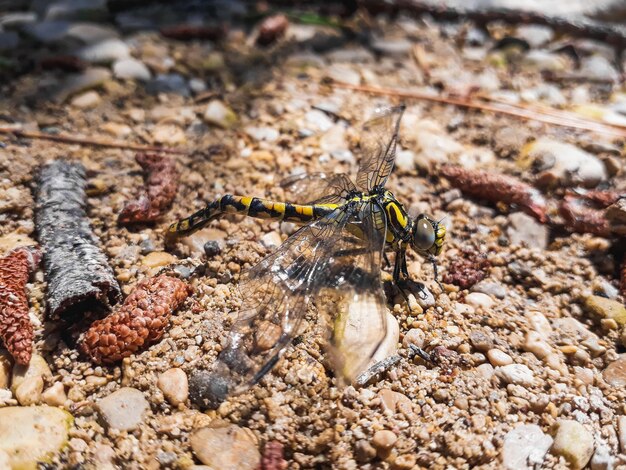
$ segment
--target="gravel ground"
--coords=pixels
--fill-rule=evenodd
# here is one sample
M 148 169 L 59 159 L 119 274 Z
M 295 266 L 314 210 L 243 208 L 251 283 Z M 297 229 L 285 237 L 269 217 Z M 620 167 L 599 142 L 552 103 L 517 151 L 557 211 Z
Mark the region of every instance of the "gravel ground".
M 65 31 L 53 40 L 40 38 L 39 57 L 72 53 L 88 66 L 77 74 L 41 66 L 1 84 L 0 127 L 180 148 L 187 152 L 175 156 L 181 181 L 172 209 L 156 224 L 122 228 L 116 220 L 125 202 L 136 197 L 143 180 L 133 151 L 10 137 L 0 140 L 0 252 L 36 240 L 32 191 L 37 166 L 52 159 L 81 161 L 89 174 L 88 216 L 126 296 L 139 280 L 168 268 L 186 274 L 191 266 L 205 264 L 205 271 L 190 278 L 195 293 L 171 319 L 171 326 L 160 342 L 114 366 L 95 366 L 80 355 L 64 324 L 44 316 L 46 283 L 41 268 L 27 286 L 36 338 L 30 367 L 13 366 L 9 354 L 0 349 L 0 468 L 17 468 L 15 452 L 25 453 L 25 469 L 45 461 L 45 468 L 209 469 L 304 468 L 370 469 L 525 468 L 626 468 L 626 311 L 619 287 L 620 241 L 545 226 L 515 209 L 467 198 L 436 172 L 441 162 L 513 175 L 527 182 L 547 181 L 545 194 L 560 196 L 566 187 L 612 188 L 625 193 L 623 138 L 407 99 L 396 168 L 387 185 L 413 216 L 423 211 L 443 220 L 449 233 L 438 263 L 442 274 L 468 250 L 485 256 L 485 279 L 468 289 L 434 283 L 432 267 L 413 253 L 409 254 L 409 272 L 428 287 L 431 296 L 407 302 L 389 288 L 388 307 L 399 328 L 386 339 L 388 355 L 397 352 L 404 359 L 362 387 L 340 388 L 325 364 L 314 311 L 309 312 L 301 335 L 270 374 L 248 392 L 225 401 L 217 410 L 201 411 L 189 401 L 188 375 L 213 363 L 240 303 L 238 277 L 293 233 L 293 224 L 227 217 L 166 249 L 163 236 L 168 224 L 204 206 L 210 199 L 228 193 L 285 199 L 280 179 L 304 171 L 356 172 L 360 123 L 377 107 L 400 103 L 396 98 L 369 95 L 328 85 L 327 77 L 349 83 L 464 95 L 480 92 L 493 98 L 567 109 L 611 123 L 626 125 L 626 94 L 613 50 L 605 44 L 563 36 L 546 27 L 488 25 L 486 32 L 470 23 L 438 23 L 428 19 L 370 17 L 362 13 L 348 21 L 368 42 L 351 40 L 331 26 L 291 23 L 284 36 L 268 47 L 254 45 L 255 33 L 234 24 L 222 41 L 169 39 L 148 28 L 131 32 L 128 25 L 145 17 L 126 12 L 114 24 L 97 23 L 78 40 Z M 411 344 L 440 355 L 435 364 L 407 355 Z M 21 425 L 28 439 L 44 443 L 29 454 L 16 434 Z M 23 42 L 41 21 L 11 27 Z M 33 423 L 48 419 L 43 429 Z

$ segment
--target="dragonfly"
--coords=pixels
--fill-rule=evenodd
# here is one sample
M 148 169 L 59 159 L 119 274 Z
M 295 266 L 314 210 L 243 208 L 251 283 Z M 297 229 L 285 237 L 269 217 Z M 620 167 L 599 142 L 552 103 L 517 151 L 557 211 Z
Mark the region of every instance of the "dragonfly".
M 317 309 L 318 319 L 326 324 L 328 356 L 336 377 L 349 384 L 369 363 L 386 335 L 387 308 L 381 273 L 382 261 L 389 263 L 386 252 L 396 253 L 392 280 L 400 287 L 409 281 L 406 254 L 409 247 L 423 256 L 436 268 L 435 257 L 441 252 L 446 232 L 444 225 L 423 213 L 412 219 L 405 208 L 385 186 L 393 168 L 404 106 L 379 108 L 363 126 L 360 138 L 361 159 L 355 182 L 346 174 L 313 174 L 288 178 L 284 185 L 307 201 L 299 204 L 246 196 L 224 195 L 188 217 L 170 225 L 167 231 L 169 237 L 187 236 L 224 214 L 241 214 L 251 217 L 295 222 L 303 225 L 273 252 L 240 276 L 239 285 L 242 304 L 225 344 L 212 369 L 212 389 L 206 402 L 208 407 L 216 407 L 229 396 L 243 392 L 256 383 L 274 366 L 298 333 L 309 308 Z M 366 324 L 359 325 L 359 318 L 367 318 Z M 346 334 L 346 328 L 353 328 L 353 334 Z

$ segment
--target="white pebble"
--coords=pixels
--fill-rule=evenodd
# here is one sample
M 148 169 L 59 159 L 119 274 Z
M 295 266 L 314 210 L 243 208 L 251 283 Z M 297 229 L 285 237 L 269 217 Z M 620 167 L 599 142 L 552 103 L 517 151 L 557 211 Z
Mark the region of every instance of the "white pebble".
M 465 303 L 475 308 L 479 308 L 488 309 L 494 304 L 494 300 L 489 296 L 485 294 L 478 292 L 473 292 L 466 295 L 465 299 Z
M 172 406 L 177 406 L 187 400 L 189 390 L 188 385 L 188 380 L 187 376 L 183 370 L 179 368 L 171 368 L 159 376 L 157 384 L 159 388 L 163 393 L 165 397 Z
M 524 345 L 524 349 L 529 352 L 533 353 L 538 359 L 543 359 L 552 353 L 552 349 L 550 345 L 545 341 L 543 339 L 542 335 L 535 331 L 528 331 Z
M 520 364 L 511 364 L 495 368 L 495 375 L 505 382 L 511 384 L 526 386 L 530 386 L 534 384 L 535 380 L 532 372 L 526 365 Z
M 550 436 L 544 434 L 540 427 L 534 424 L 520 425 L 507 433 L 504 439 L 501 456 L 504 467 L 509 470 L 513 470 L 532 469 L 535 465 L 540 466 L 552 444 L 553 440 Z
M 492 349 L 487 352 L 487 356 L 491 364 L 495 367 L 508 365 L 513 363 L 513 360 L 510 355 L 498 349 Z
M 60 407 L 64 405 L 67 400 L 67 396 L 63 385 L 60 381 L 53 384 L 53 385 L 43 392 L 42 397 L 43 402 L 48 405 Z

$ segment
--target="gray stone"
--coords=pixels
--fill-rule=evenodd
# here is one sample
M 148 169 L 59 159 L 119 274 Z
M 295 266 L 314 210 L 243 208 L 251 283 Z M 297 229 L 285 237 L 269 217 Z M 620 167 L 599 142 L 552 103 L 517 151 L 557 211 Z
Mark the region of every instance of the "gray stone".
M 142 422 L 144 418 L 144 413 L 149 409 L 149 405 L 142 392 L 136 389 L 128 387 L 124 387 L 106 397 L 99 400 L 96 405 L 100 415 L 108 428 L 123 431 L 130 431 L 136 429 Z
M 508 216 L 510 226 L 507 229 L 507 234 L 511 243 L 518 245 L 525 245 L 531 248 L 545 249 L 547 247 L 549 231 L 547 227 L 537 221 L 532 217 L 522 212 L 515 212 Z
M 199 94 L 207 90 L 207 86 L 204 80 L 203 80 L 199 78 L 193 78 L 189 80 L 188 84 L 191 91 L 195 94 Z
M 100 42 L 107 39 L 118 38 L 119 36 L 116 30 L 109 26 L 84 22 L 86 23 L 75 23 L 69 26 L 66 35 L 69 37 L 74 38 L 85 44 L 91 44 Z
M 171 74 L 160 74 L 151 80 L 146 85 L 146 89 L 150 94 L 169 93 L 178 94 L 185 97 L 190 97 L 190 92 L 187 81 L 182 75 L 174 73 Z
M 493 296 L 500 299 L 504 299 L 507 295 L 507 290 L 505 286 L 498 282 L 487 280 L 482 280 L 471 288 L 472 291 L 482 293 Z
M 24 32 L 29 36 L 36 40 L 45 44 L 51 44 L 64 38 L 70 26 L 70 23 L 66 21 L 45 21 L 43 22 L 35 23 L 27 25 L 24 29 Z
M 505 435 L 501 454 L 503 466 L 509 470 L 517 470 L 530 469 L 541 465 L 548 451 L 552 445 L 553 439 L 548 435 L 544 434 L 540 427 L 534 424 L 520 425 L 510 431 Z
M 133 58 L 125 58 L 116 61 L 113 65 L 113 70 L 115 77 L 123 79 L 131 79 L 135 80 L 146 81 L 151 78 L 151 73 L 147 66 L 140 61 Z
M 612 63 L 602 55 L 595 54 L 589 57 L 586 57 L 581 60 L 581 66 L 579 71 L 580 75 L 588 79 L 602 81 L 618 82 L 620 78 L 620 74 Z

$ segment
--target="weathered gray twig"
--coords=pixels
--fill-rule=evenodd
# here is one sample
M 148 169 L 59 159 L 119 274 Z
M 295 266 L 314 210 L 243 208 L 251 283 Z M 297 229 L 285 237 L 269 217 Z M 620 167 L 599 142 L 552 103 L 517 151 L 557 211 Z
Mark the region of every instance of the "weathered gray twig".
M 86 304 L 90 306 L 107 306 L 118 301 L 121 297 L 120 289 L 106 257 L 98 246 L 98 240 L 91 230 L 85 209 L 85 170 L 81 164 L 61 161 L 55 161 L 41 168 L 36 195 L 36 227 L 40 244 L 44 249 L 44 267 L 48 285 L 47 294 L 48 312 L 54 316 L 66 313 L 70 310 L 78 310 Z

